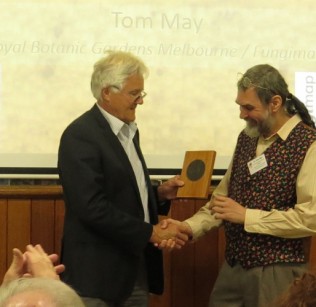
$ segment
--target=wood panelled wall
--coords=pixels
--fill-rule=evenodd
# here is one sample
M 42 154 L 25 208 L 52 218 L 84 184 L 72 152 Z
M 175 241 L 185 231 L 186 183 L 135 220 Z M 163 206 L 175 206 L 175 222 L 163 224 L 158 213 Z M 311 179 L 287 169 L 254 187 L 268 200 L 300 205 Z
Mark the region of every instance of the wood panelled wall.
M 62 233 L 64 210 L 64 203 L 62 199 L 62 189 L 58 186 L 46 186 L 48 187 L 36 186 L 23 187 L 17 186 L 10 187 L 0 187 L 0 251 L 0 277 L 2 277 L 12 259 L 12 250 L 15 246 L 25 251 L 25 246 L 30 243 L 35 244 L 40 243 L 48 253 L 60 252 L 60 240 Z
M 62 199 L 62 188 L 58 186 L 10 186 L 8 187 L 0 187 L 0 277 L 1 280 L 12 258 L 12 248 L 17 247 L 24 251 L 26 245 L 40 243 L 48 253 L 60 253 L 60 244 L 62 233 L 64 213 L 64 203 Z M 211 232 L 195 243 L 187 244 L 181 251 L 164 252 L 165 280 L 165 293 L 161 296 L 151 296 L 150 307 L 207 307 L 210 292 L 213 286 L 224 257 L 224 251 L 225 241 L 222 229 Z M 202 200 L 191 200 L 187 201 L 174 201 L 170 209 L 169 217 L 180 220 L 190 217 L 206 202 Z M 311 261 L 314 267 L 316 263 L 316 245 L 313 239 L 312 244 L 308 244 Z

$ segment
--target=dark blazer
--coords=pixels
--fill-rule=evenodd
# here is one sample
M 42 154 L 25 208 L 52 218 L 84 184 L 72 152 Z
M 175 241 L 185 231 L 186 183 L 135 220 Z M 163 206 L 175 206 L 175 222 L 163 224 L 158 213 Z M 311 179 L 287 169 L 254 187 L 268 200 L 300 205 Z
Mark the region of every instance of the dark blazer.
M 143 166 L 148 187 L 149 201 L 149 208 L 151 224 L 144 222 L 144 213 L 138 188 L 131 164 L 120 142 L 111 129 L 108 123 L 96 105 L 91 109 L 82 115 L 68 126 L 61 137 L 58 158 L 58 169 L 63 188 L 66 208 L 61 256 L 61 262 L 67 267 L 61 279 L 69 284 L 82 296 L 99 298 L 108 301 L 117 301 L 127 298 L 131 293 L 136 277 L 140 258 L 143 254 L 147 263 L 149 288 L 152 293 L 161 294 L 163 290 L 162 252 L 148 242 L 152 233 L 152 224 L 158 223 L 158 214 L 166 213 L 169 208 L 158 205 L 156 191 L 151 184 L 146 166 L 138 144 L 138 133 L 133 140 Z

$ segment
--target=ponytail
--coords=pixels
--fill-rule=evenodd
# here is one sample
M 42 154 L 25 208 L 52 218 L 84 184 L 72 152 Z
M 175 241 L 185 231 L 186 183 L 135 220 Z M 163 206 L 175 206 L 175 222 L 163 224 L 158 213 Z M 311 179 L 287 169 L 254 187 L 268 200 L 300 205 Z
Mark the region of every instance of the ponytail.
M 290 115 L 299 114 L 303 122 L 307 125 L 312 128 L 316 128 L 314 120 L 312 118 L 303 102 L 301 102 L 298 98 L 291 94 L 289 94 L 286 99 L 285 102 L 285 108 L 288 114 Z

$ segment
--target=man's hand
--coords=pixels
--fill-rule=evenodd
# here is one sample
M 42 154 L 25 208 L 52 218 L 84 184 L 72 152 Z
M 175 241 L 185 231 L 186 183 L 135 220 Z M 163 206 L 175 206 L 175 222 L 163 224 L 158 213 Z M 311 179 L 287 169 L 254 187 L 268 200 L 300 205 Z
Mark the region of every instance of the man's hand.
M 190 234 L 187 228 L 181 222 L 177 223 L 166 222 L 166 220 L 162 220 L 159 224 L 153 226 L 153 231 L 152 236 L 150 240 L 156 246 L 160 248 L 175 248 L 179 249 L 183 247 L 188 240 Z M 170 220 L 172 219 L 167 219 Z
M 175 240 L 171 239 L 167 239 L 169 240 L 164 239 L 158 244 L 154 244 L 160 249 L 165 249 L 171 251 L 175 248 L 178 249 L 182 248 L 188 240 L 192 235 L 192 231 L 190 227 L 187 223 L 176 220 L 169 218 L 170 219 L 165 219 L 161 221 L 159 225 L 163 229 L 167 229 L 171 227 L 177 226 L 186 237 L 186 240 L 184 241 L 177 239 Z
M 3 285 L 8 283 L 23 276 L 25 272 L 26 268 L 25 270 L 24 263 L 25 263 L 23 254 L 19 249 L 15 248 L 13 250 L 13 256 L 11 264 L 9 268 L 5 274 L 4 277 L 3 281 Z
M 28 245 L 24 254 L 17 248 L 13 248 L 13 255 L 12 262 L 3 279 L 3 284 L 7 284 L 13 280 L 23 277 L 44 277 L 56 279 L 59 279 L 59 274 L 65 270 L 65 266 L 61 264 L 54 266 L 54 265 L 58 260 L 58 255 L 56 254 L 47 255 L 43 249 L 40 245 L 32 246 L 34 245 Z
M 160 201 L 169 200 L 175 199 L 176 197 L 178 188 L 184 186 L 184 181 L 181 180 L 179 175 L 173 177 L 167 181 L 161 184 L 158 188 L 158 197 Z
M 58 256 L 55 254 L 48 256 L 40 245 L 27 245 L 25 255 L 27 270 L 31 276 L 51 278 L 54 279 L 60 279 L 58 274 L 64 271 L 64 265 L 58 265 L 54 267 L 53 263 L 58 260 Z
M 244 224 L 245 220 L 246 210 L 246 208 L 233 200 L 231 198 L 224 196 L 218 195 L 213 197 L 209 207 L 211 211 L 211 212 L 215 217 L 216 219 L 220 219 L 234 223 L 240 224 Z

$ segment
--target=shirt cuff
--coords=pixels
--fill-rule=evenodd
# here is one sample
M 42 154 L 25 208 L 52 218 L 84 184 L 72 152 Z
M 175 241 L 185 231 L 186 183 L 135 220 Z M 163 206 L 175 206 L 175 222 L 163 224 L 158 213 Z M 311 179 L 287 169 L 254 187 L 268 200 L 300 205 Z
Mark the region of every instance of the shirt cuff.
M 244 231 L 252 233 L 257 232 L 257 227 L 259 223 L 261 212 L 261 210 L 255 209 L 251 209 L 247 208 L 246 211 L 244 226 Z

